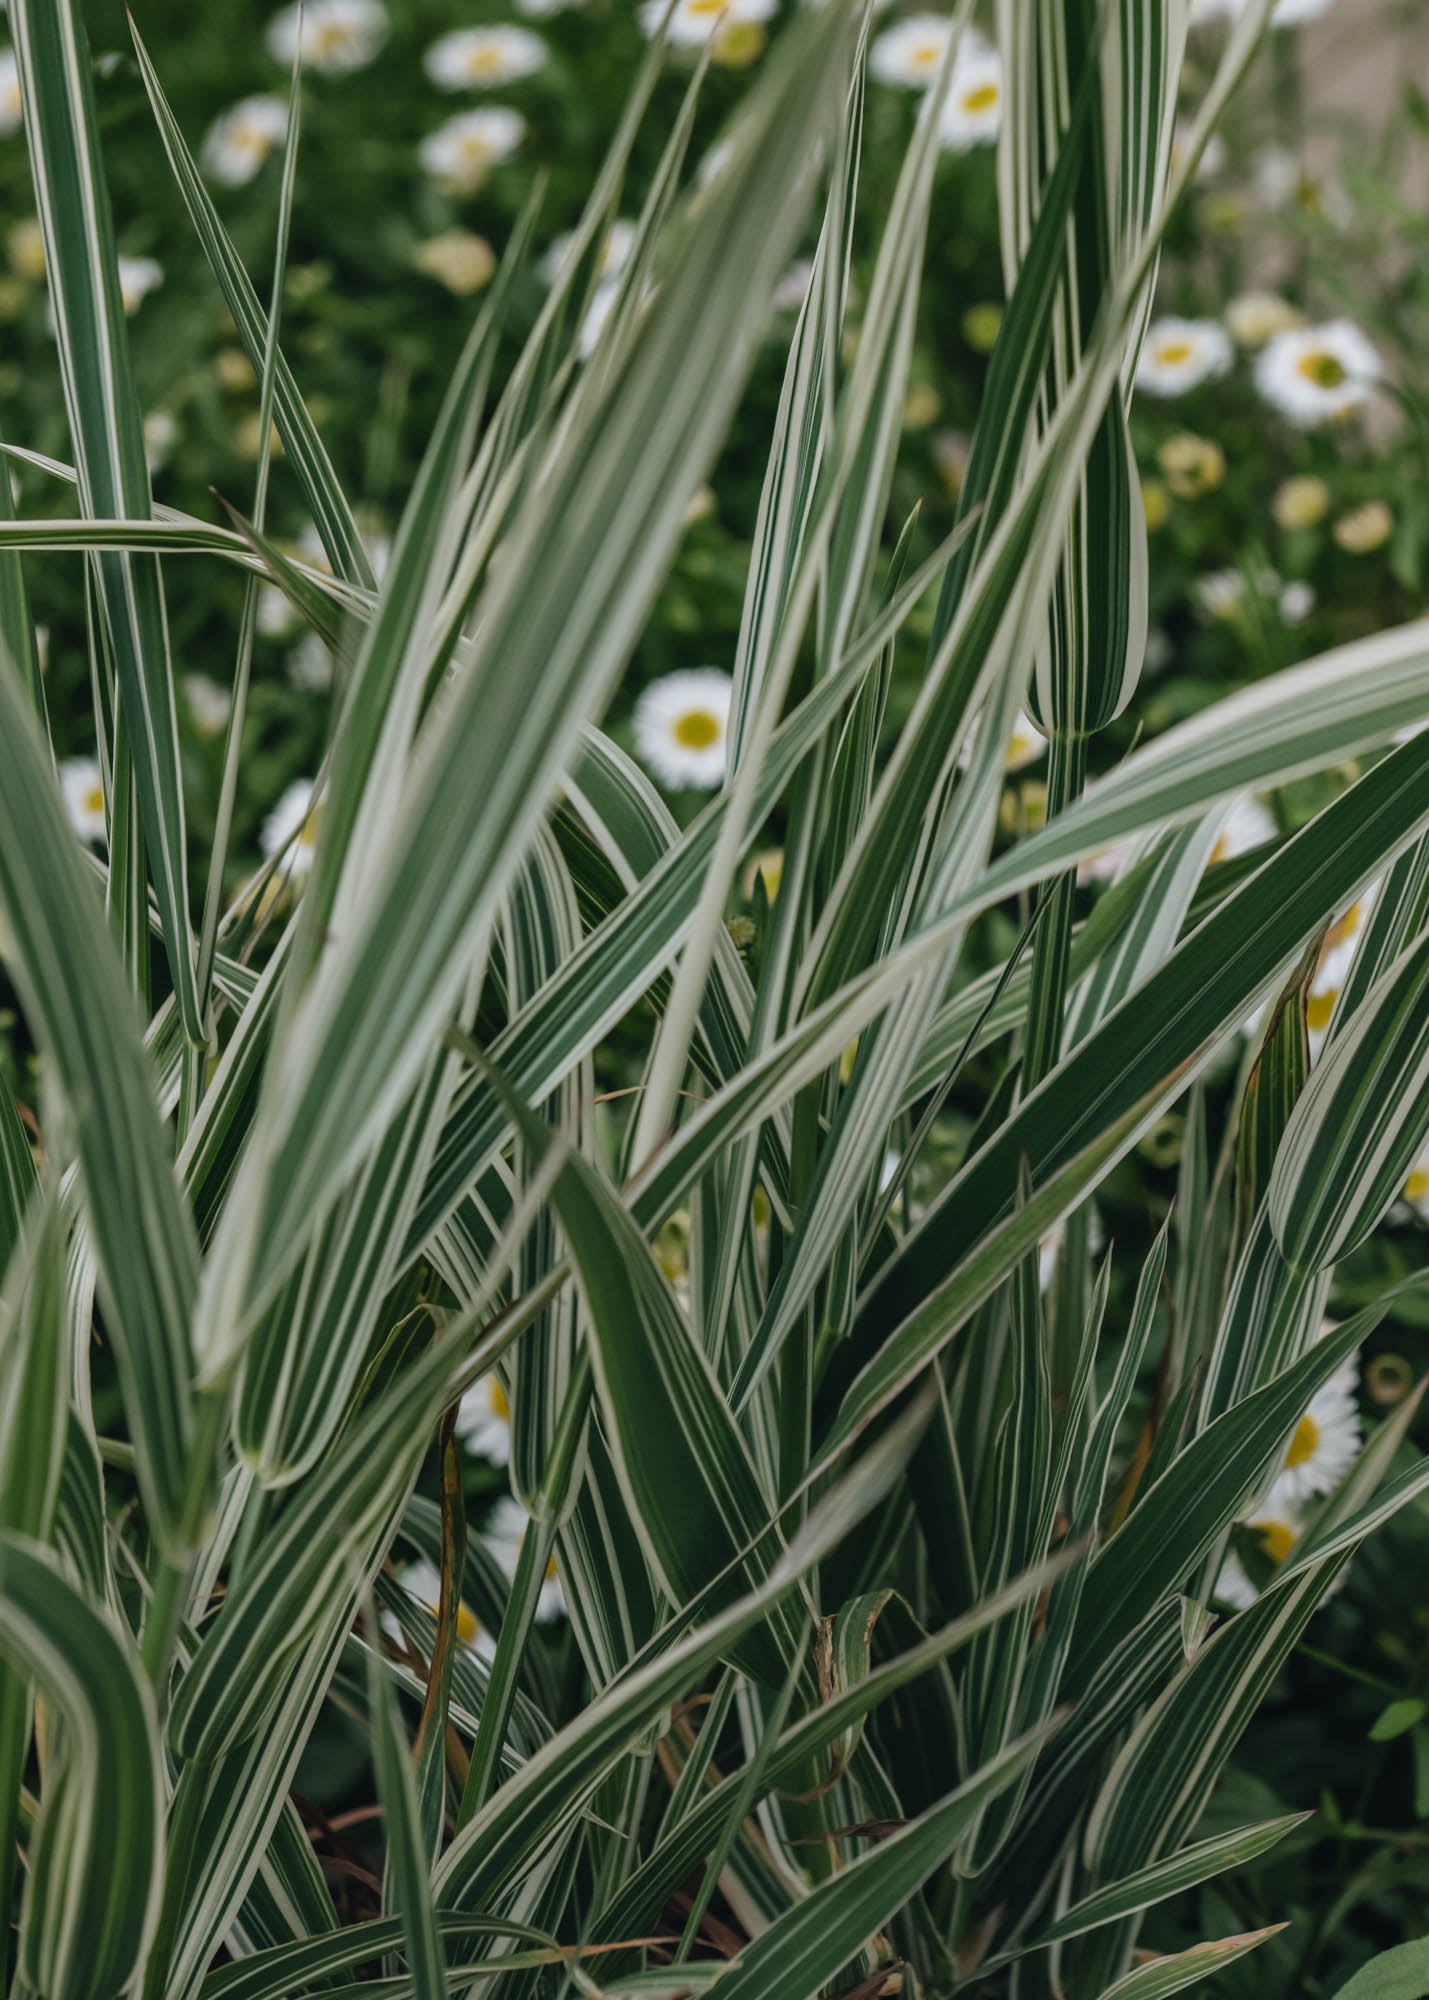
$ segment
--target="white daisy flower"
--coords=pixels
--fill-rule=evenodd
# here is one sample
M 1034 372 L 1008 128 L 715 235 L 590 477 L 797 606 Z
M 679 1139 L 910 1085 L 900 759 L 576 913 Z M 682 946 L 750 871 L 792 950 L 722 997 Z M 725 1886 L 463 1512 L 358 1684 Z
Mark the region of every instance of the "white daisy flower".
M 22 121 L 22 103 L 17 58 L 11 48 L 0 49 L 0 138 L 19 132 Z
M 334 673 L 332 657 L 326 643 L 317 632 L 309 631 L 291 652 L 286 663 L 286 674 L 291 685 L 303 693 L 322 694 L 331 689 Z
M 118 255 L 117 264 L 122 305 L 126 314 L 133 314 L 145 298 L 163 282 L 164 274 L 162 265 L 154 258 Z
M 264 584 L 259 587 L 256 615 L 257 630 L 268 637 L 281 637 L 291 631 L 298 622 L 298 614 L 291 601 L 276 584 Z
M 1002 119 L 1002 69 L 998 51 L 989 47 L 970 47 L 966 38 L 956 59 L 939 120 L 939 137 L 945 150 L 961 153 L 997 141 Z
M 215 179 L 228 186 L 240 186 L 252 179 L 274 149 L 282 144 L 287 130 L 287 107 L 281 99 L 270 95 L 255 95 L 241 101 L 215 119 L 202 144 L 202 163 Z
M 63 799 L 72 825 L 82 841 L 103 843 L 106 838 L 103 783 L 99 763 L 92 757 L 76 757 L 62 761 L 58 768 Z
M 472 1455 L 498 1465 L 506 1465 L 510 1454 L 510 1407 L 496 1371 L 490 1371 L 478 1379 L 462 1398 L 458 1406 L 455 1427 L 457 1437 Z
M 167 463 L 178 434 L 178 423 L 170 411 L 159 409 L 144 415 L 142 430 L 146 462 L 151 473 L 158 471 Z
M 1276 210 L 1297 209 L 1307 217 L 1323 219 L 1337 228 L 1346 228 L 1353 220 L 1354 208 L 1341 184 L 1326 172 L 1315 169 L 1299 156 L 1285 148 L 1273 146 L 1262 149 L 1255 162 L 1254 186 L 1257 197 L 1266 206 Z
M 515 25 L 459 29 L 444 35 L 429 47 L 423 60 L 427 75 L 443 90 L 486 89 L 518 81 L 536 73 L 548 62 L 548 45 L 539 35 Z
M 1238 617 L 1243 607 L 1251 583 L 1262 598 L 1277 598 L 1281 590 L 1281 577 L 1272 569 L 1267 567 L 1258 571 L 1249 582 L 1243 571 L 1233 568 L 1207 573 L 1193 583 L 1192 594 L 1198 609 L 1207 619 L 1228 621 Z
M 1258 356 L 1254 372 L 1255 385 L 1262 396 L 1292 422 L 1306 428 L 1350 415 L 1367 405 L 1382 369 L 1378 353 L 1362 332 L 1346 319 L 1320 326 L 1286 331 L 1271 338 Z
M 280 855 L 279 872 L 294 880 L 305 877 L 313 865 L 321 807 L 313 805 L 314 783 L 307 779 L 292 781 L 281 795 L 260 829 L 259 844 L 265 859 L 271 860 Z
M 1010 773 L 1019 771 L 1039 759 L 1046 752 L 1048 740 L 1025 711 L 1020 711 L 1006 750 L 1004 769 Z
M 577 351 L 581 360 L 588 359 L 594 351 L 618 297 L 620 288 L 618 282 L 608 281 L 597 286 L 592 294 L 578 334 Z
M 304 67 L 329 75 L 350 74 L 370 64 L 378 53 L 388 33 L 388 17 L 379 0 L 304 0 L 304 4 L 286 6 L 271 18 L 265 38 L 270 55 L 289 68 L 298 55 Z
M 1333 924 L 1325 937 L 1306 996 L 1306 1014 L 1309 1049 L 1312 1060 L 1317 1059 L 1327 1037 L 1334 1012 L 1352 969 L 1367 919 L 1374 906 L 1379 887 L 1378 881 L 1370 884 L 1351 908 Z
M 714 34 L 736 24 L 767 22 L 777 10 L 777 0 L 676 0 L 666 28 L 667 39 L 673 46 L 702 47 Z M 653 38 L 665 23 L 667 0 L 645 0 L 639 11 L 639 22 L 646 37 Z
M 584 0 L 514 0 L 518 11 L 529 18 L 544 19 L 584 4 Z
M 1225 322 L 1236 341 L 1245 348 L 1257 349 L 1277 334 L 1302 327 L 1305 323 L 1303 314 L 1278 294 L 1267 292 L 1253 292 L 1237 296 L 1225 309 Z
M 722 783 L 726 772 L 728 719 L 732 692 L 732 679 L 722 669 L 710 668 L 675 671 L 648 685 L 638 698 L 633 719 L 637 752 L 663 785 L 713 790 Z
M 527 1512 L 513 1496 L 504 1495 L 496 1501 L 482 1534 L 482 1540 L 507 1578 L 514 1579 L 522 1541 L 529 1524 Z M 565 1603 L 562 1589 L 552 1557 L 538 1595 L 536 1617 L 539 1622 L 548 1622 L 565 1614 Z
M 1159 398 L 1174 398 L 1228 372 L 1235 354 L 1226 330 L 1212 320 L 1188 320 L 1171 315 L 1154 322 L 1148 332 L 1138 360 L 1135 382 L 1140 389 Z
M 1299 1508 L 1288 1495 L 1273 1489 L 1264 1502 L 1243 1520 L 1243 1525 L 1257 1534 L 1265 1554 L 1272 1564 L 1278 1566 L 1288 1558 L 1303 1529 L 1303 1519 Z M 1214 1597 L 1238 1610 L 1246 1609 L 1256 1600 L 1259 1591 L 1237 1554 L 1232 1550 L 1224 1560 L 1213 1591 Z
M 521 115 L 510 107 L 491 105 L 464 112 L 449 119 L 422 141 L 418 151 L 421 165 L 432 176 L 460 192 L 468 192 L 479 186 L 489 168 L 507 160 L 520 148 L 527 127 Z
M 396 1573 L 396 1580 L 408 1594 L 435 1619 L 440 1607 L 440 1573 L 434 1564 L 423 1557 L 403 1565 Z M 459 1602 L 457 1610 L 456 1627 L 458 1640 L 479 1658 L 489 1661 L 495 1652 L 494 1636 L 478 1625 L 475 1615 L 465 1602 Z M 383 1618 L 393 1638 L 400 1638 L 400 1626 Z
M 1305 580 L 1296 580 L 1285 585 L 1279 595 L 1279 606 L 1281 617 L 1286 624 L 1294 626 L 1303 623 L 1310 615 L 1316 603 L 1316 594 L 1312 586 Z
M 1128 836 L 1081 859 L 1077 866 L 1077 880 L 1080 886 L 1110 886 L 1119 881 L 1134 861 L 1140 845 L 1140 836 Z
M 879 81 L 909 89 L 926 89 L 936 81 L 946 53 L 955 33 L 955 22 L 949 17 L 928 12 L 906 17 L 882 32 L 872 44 L 869 54 L 869 73 Z M 979 35 L 976 42 L 983 50 L 988 46 Z
M 615 219 L 610 224 L 600 250 L 596 276 L 601 281 L 615 278 L 625 269 L 634 246 L 637 231 L 634 223 L 624 219 Z M 542 275 L 548 283 L 554 282 L 572 249 L 576 232 L 563 232 L 550 244 L 541 261 L 540 268 Z
M 226 729 L 232 706 L 232 698 L 229 690 L 206 675 L 194 672 L 186 675 L 183 683 L 186 702 L 195 727 L 202 736 L 216 736 Z
M 1252 795 L 1244 794 L 1231 803 L 1220 834 L 1210 854 L 1208 865 L 1223 862 L 1247 853 L 1275 837 L 1277 833 L 1277 826 L 1268 808 Z
M 1320 1387 L 1296 1425 L 1266 1504 L 1267 1508 L 1302 1507 L 1314 1497 L 1330 1494 L 1338 1487 L 1357 1458 L 1362 1442 L 1360 1417 L 1356 1397 L 1359 1364 L 1353 1355 Z

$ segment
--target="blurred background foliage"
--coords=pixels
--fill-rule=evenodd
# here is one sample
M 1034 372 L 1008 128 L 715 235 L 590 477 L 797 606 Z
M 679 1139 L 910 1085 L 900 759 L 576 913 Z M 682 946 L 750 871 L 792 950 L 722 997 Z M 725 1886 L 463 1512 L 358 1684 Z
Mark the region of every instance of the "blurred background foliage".
M 1316 114 L 1296 35 L 1273 35 L 1175 225 L 1160 279 L 1157 313 L 1229 324 L 1231 365 L 1176 396 L 1138 396 L 1133 426 L 1151 533 L 1151 648 L 1139 694 L 1094 751 L 1106 759 L 1244 683 L 1425 609 L 1429 568 L 1429 219 L 1411 196 L 1429 105 L 1406 78 L 1358 121 Z M 393 521 L 475 307 L 524 205 L 539 182 L 541 250 L 573 225 L 622 107 L 645 34 L 627 0 L 594 0 L 520 21 L 546 45 L 540 68 L 484 91 L 443 92 L 423 67 L 430 44 L 453 28 L 512 22 L 511 8 L 459 0 L 401 0 L 373 59 L 339 74 L 309 73 L 282 340 L 347 490 L 362 493 L 374 550 Z M 1337 1968 L 1429 1928 L 1429 1519 L 1421 1502 L 1373 1539 L 1310 1632 L 1244 1747 L 1218 1807 L 1226 1826 L 1311 1806 L 1319 1816 L 1267 1858 L 1184 1899 L 1157 1927 L 1162 1949 L 1295 1914 L 1291 1929 L 1217 1982 L 1223 1993 L 1334 1991 Z M 106 156 L 122 253 L 141 260 L 130 324 L 158 500 L 210 519 L 252 501 L 259 397 L 168 172 L 115 0 L 91 8 Z M 944 154 L 892 520 L 915 509 L 921 554 L 947 533 L 1001 306 L 994 148 L 983 145 Z M 714 479 L 698 505 L 610 726 L 628 746 L 637 691 L 671 670 L 731 664 L 767 438 L 799 292 L 796 270 Z M 65 461 L 69 451 L 22 136 L 0 123 L 0 437 Z M 235 883 L 255 865 L 265 819 L 286 789 L 317 770 L 330 727 L 331 667 L 314 640 L 288 627 L 261 633 L 241 771 Z M 286 88 L 284 65 L 267 47 L 268 6 L 227 0 L 221 10 L 141 0 L 135 13 L 192 146 L 239 100 Z M 209 846 L 241 585 L 228 566 L 184 558 L 168 564 L 174 660 L 190 696 L 180 717 L 190 820 L 197 851 Z M 1351 319 L 1380 352 L 1385 389 L 1365 418 L 1301 430 L 1269 407 L 1251 379 L 1257 321 L 1239 305 L 1269 293 L 1285 322 Z M 53 556 L 30 563 L 54 737 L 63 756 L 91 755 L 81 562 Z M 1120 1244 L 1148 1245 L 1175 1197 L 1183 1123 L 1179 1113 L 1154 1131 L 1098 1197 L 1103 1229 Z M 519 147 L 464 191 L 442 185 L 422 166 L 421 142 L 457 111 L 499 100 L 526 121 Z M 1429 1366 L 1429 1302 L 1401 1297 L 1362 1358 L 1365 1414 L 1390 1409 Z M 1408 1201 L 1341 1271 L 1334 1306 L 1340 1316 L 1429 1259 L 1429 1224 Z M 278 199 L 276 156 L 240 185 L 214 184 L 224 222 L 265 295 Z M 691 159 L 707 153 L 779 21 L 735 23 L 703 89 Z M 914 91 L 885 82 L 869 95 L 865 210 L 882 214 L 917 102 Z M 342 1814 L 363 1755 L 334 1722 L 316 1737 L 300 1782 L 319 1820 Z M 954 1166 L 996 1071 L 975 1064 L 939 1122 L 918 1174 L 935 1186 Z M 677 50 L 635 153 L 623 210 L 633 214 L 688 81 L 692 52 Z M 1042 812 L 1041 764 L 1035 756 L 1007 778 L 1008 829 L 1034 825 Z M 894 680 L 891 721 L 907 713 L 932 605 L 910 623 Z M 278 457 L 270 513 L 274 534 L 301 548 L 309 525 Z M 1331 773 L 1267 802 L 1281 831 L 1296 825 L 1343 782 Z M 65 487 L 22 465 L 18 506 L 29 518 L 66 511 Z M 1194 106 L 1219 43 L 1214 22 L 1195 31 L 1184 90 Z M 539 257 L 515 287 L 511 352 L 544 296 Z M 1011 912 L 990 917 L 973 965 L 1003 958 L 1017 933 Z M 1346 36 L 1420 14 L 1418 7 L 1357 10 L 1344 0 Z M 1232 1100 L 1243 1050 L 1231 1047 L 1207 1088 L 1213 1114 Z M 466 1475 L 475 1504 L 502 1489 L 503 1473 L 473 1456 Z M 604 1082 L 628 1081 L 619 1033 L 600 1056 Z M 748 878 L 754 951 L 767 887 Z M 24 1100 L 28 1051 L 8 1042 Z M 675 790 L 670 806 L 688 818 L 700 796 Z M 552 1672 L 572 1664 L 552 1628 Z M 1122 1325 L 1129 1301 L 1113 1296 L 1108 1325 Z M 339 1838 L 362 1863 L 361 1828 Z

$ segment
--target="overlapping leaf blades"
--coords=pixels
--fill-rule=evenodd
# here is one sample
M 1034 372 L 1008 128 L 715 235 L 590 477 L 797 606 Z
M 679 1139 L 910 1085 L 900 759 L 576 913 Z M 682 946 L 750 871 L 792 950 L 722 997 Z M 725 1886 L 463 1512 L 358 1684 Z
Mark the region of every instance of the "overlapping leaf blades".
M 1217 704 L 1083 787 L 1085 738 L 1130 695 L 1139 665 L 1144 563 L 1127 452 L 1125 390 L 1169 203 L 1168 162 L 1185 8 L 1141 0 L 998 10 L 1014 104 L 1000 158 L 1010 300 L 957 541 L 920 568 L 885 519 L 936 160 L 937 95 L 926 100 L 883 230 L 854 360 L 843 364 L 867 44 L 846 4 L 806 16 L 775 50 L 709 186 L 678 194 L 700 74 L 664 149 L 621 300 L 584 371 L 563 350 L 662 58 L 653 53 L 565 274 L 491 414 L 486 395 L 532 223 L 523 222 L 451 386 L 379 593 L 334 469 L 140 43 L 139 65 L 182 196 L 267 394 L 336 576 L 296 569 L 260 533 L 150 514 L 95 136 L 94 88 L 72 0 L 13 0 L 83 518 L 0 524 L 0 894 L 5 952 L 46 1077 L 40 1154 L 0 1096 L 0 1601 L 0 1830 L 27 1850 L 18 1970 L 41 1996 L 311 1994 L 385 1959 L 373 1990 L 433 1997 L 479 1976 L 533 1994 L 542 1976 L 783 2000 L 904 1970 L 929 1991 L 1045 1959 L 1072 2000 L 1171 1994 L 1255 1946 L 1263 1930 L 1130 1964 L 1143 1911 L 1269 1847 L 1289 1822 L 1198 1837 L 1197 1817 L 1256 1704 L 1350 1551 L 1429 1479 L 1393 1418 L 1256 1604 L 1207 1633 L 1224 1537 L 1276 1468 L 1299 1411 L 1385 1303 L 1315 1344 L 1328 1269 L 1378 1222 L 1423 1134 L 1426 736 L 1379 751 L 1429 712 L 1429 633 L 1388 633 Z M 164 550 L 270 570 L 349 659 L 314 875 L 258 968 L 212 931 L 222 1058 L 203 1067 L 159 561 Z M 715 452 L 824 170 L 829 199 L 770 454 L 741 645 L 733 784 L 683 833 L 597 723 L 673 554 L 684 504 Z M 1322 1067 L 1283 1066 L 1257 1118 L 1226 1284 L 1186 1269 L 1216 1203 L 1191 1119 L 1183 1222 L 1129 1275 L 1091 1268 L 1086 1200 L 1368 880 L 1389 881 Z M 110 799 L 122 957 L 54 795 L 24 573 L 39 549 L 84 552 L 118 674 L 95 679 L 139 808 Z M 344 1929 L 288 1790 L 328 1703 L 364 1727 L 387 1835 L 382 1905 Z M 510 1587 L 464 1524 L 447 1452 L 440 1507 L 417 1490 L 446 1405 L 493 1368 L 518 1401 L 513 1484 L 535 1517 Z M 1201 877 L 1223 800 L 1366 753 L 1368 769 L 1231 888 Z M 992 859 L 1004 736 L 1033 681 L 1057 745 L 1050 824 Z M 741 854 L 783 810 L 785 875 L 749 964 L 723 925 Z M 929 1204 L 912 1171 L 947 1091 L 997 1057 L 962 1167 Z M 897 739 L 883 725 L 900 628 L 938 575 L 944 592 L 925 682 Z M 661 1013 L 631 1117 L 598 1103 L 592 1062 L 613 1025 Z M 1027 960 L 968 974 L 963 948 L 982 915 L 1032 887 L 1044 893 Z M 1113 897 L 1076 927 L 1072 865 L 1127 835 L 1144 849 Z M 1123 1422 L 1157 1353 L 1165 1282 L 1182 1302 L 1151 1422 L 1128 1456 Z M 175 993 L 138 1021 L 147 870 Z M 114 1351 L 128 1437 L 94 1436 L 92 1332 Z M 1239 22 L 1207 104 L 1226 97 L 1269 13 L 1261 0 Z M 532 1618 L 549 1549 L 572 1616 L 554 1646 Z M 438 1603 L 383 1570 L 400 1539 L 437 1559 Z M 1072 1217 L 1048 1302 L 1032 1274 L 1039 1244 Z M 489 1668 L 461 1642 L 471 1608 L 502 1632 Z M 651 1242 L 672 1221 L 692 1247 L 673 1281 Z M 698 1870 L 694 1916 L 670 1902 Z

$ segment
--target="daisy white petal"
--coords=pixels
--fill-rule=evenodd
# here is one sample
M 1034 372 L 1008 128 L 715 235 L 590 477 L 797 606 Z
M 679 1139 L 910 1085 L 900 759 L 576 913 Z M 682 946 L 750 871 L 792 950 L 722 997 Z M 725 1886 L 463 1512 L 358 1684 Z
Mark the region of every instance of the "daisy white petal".
M 1271 338 L 1260 353 L 1254 371 L 1255 384 L 1261 395 L 1295 425 L 1309 428 L 1356 413 L 1367 405 L 1382 371 L 1378 353 L 1361 331 L 1346 319 L 1315 327 L 1288 330 Z
M 17 58 L 11 48 L 0 49 L 0 138 L 19 132 L 22 121 L 22 103 Z
M 1003 85 L 1001 61 L 996 50 L 989 47 L 970 48 L 965 38 L 956 60 L 939 119 L 939 138 L 945 150 L 964 153 L 980 145 L 995 143 L 1002 123 Z
M 290 784 L 281 795 L 264 822 L 259 837 L 261 851 L 268 861 L 281 856 L 280 870 L 292 879 L 299 879 L 310 871 L 314 857 L 320 808 L 313 805 L 314 784 L 311 779 L 299 779 Z
M 506 1396 L 496 1372 L 491 1371 L 479 1378 L 461 1399 L 457 1409 L 455 1428 L 457 1437 L 472 1455 L 494 1464 L 505 1465 L 510 1459 L 510 1411 Z
M 521 115 L 510 107 L 493 105 L 467 111 L 451 118 L 424 139 L 419 148 L 420 163 L 429 174 L 460 192 L 469 192 L 479 186 L 490 168 L 511 158 L 524 140 L 526 125 Z
M 303 0 L 303 4 L 285 6 L 270 20 L 265 38 L 270 55 L 289 68 L 297 55 L 305 68 L 333 75 L 349 74 L 372 63 L 388 34 L 388 17 L 379 0 Z
M 762 23 L 772 18 L 777 9 L 777 0 L 676 0 L 666 24 L 667 0 L 645 0 L 639 10 L 639 22 L 646 36 L 653 38 L 664 25 L 668 41 L 676 46 L 701 47 L 713 36 L 731 26 Z
M 431 80 L 442 90 L 487 89 L 519 81 L 537 73 L 548 62 L 548 45 L 539 35 L 515 25 L 457 29 L 441 37 L 427 49 L 423 64 Z
M 106 837 L 106 827 L 102 775 L 98 761 L 90 757 L 76 757 L 60 762 L 59 777 L 64 801 L 71 823 L 81 840 L 102 843 Z
M 276 96 L 262 95 L 246 98 L 219 116 L 210 127 L 202 146 L 202 163 L 211 176 L 226 185 L 238 186 L 252 179 L 275 148 L 283 143 L 287 127 L 287 106 Z
M 1136 384 L 1144 392 L 1162 399 L 1180 396 L 1229 371 L 1235 353 L 1225 329 L 1212 320 L 1189 320 L 1172 316 L 1154 321 L 1146 336 L 1137 365 Z
M 517 1500 L 509 1495 L 503 1495 L 495 1503 L 482 1534 L 482 1540 L 506 1577 L 514 1579 L 523 1538 L 529 1526 L 529 1516 Z M 536 1614 L 538 1622 L 548 1622 L 564 1615 L 565 1603 L 563 1592 L 552 1557 L 538 1595 Z
M 634 719 L 637 752 L 660 782 L 670 787 L 714 788 L 721 784 L 726 772 L 728 719 L 732 690 L 731 678 L 722 669 L 708 668 L 674 672 L 648 685 L 638 698 Z

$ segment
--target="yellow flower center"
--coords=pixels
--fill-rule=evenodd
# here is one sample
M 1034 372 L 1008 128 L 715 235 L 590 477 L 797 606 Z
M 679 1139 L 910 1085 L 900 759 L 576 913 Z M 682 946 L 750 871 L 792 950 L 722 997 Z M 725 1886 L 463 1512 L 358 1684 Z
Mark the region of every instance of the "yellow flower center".
M 930 41 L 919 45 L 912 50 L 910 56 L 910 66 L 920 70 L 935 68 L 941 60 L 944 50 L 940 43 Z
M 1313 1457 L 1320 1443 L 1320 1426 L 1311 1413 L 1307 1412 L 1298 1422 L 1286 1455 L 1285 1466 L 1290 1469 L 1303 1465 Z
M 966 94 L 963 100 L 963 109 L 967 112 L 975 114 L 989 110 L 995 107 L 999 99 L 999 86 L 994 82 L 989 81 Z
M 490 149 L 488 141 L 482 136 L 475 134 L 466 134 L 459 143 L 463 161 L 473 165 L 486 163 L 490 157 Z
M 1162 365 L 1175 366 L 1189 359 L 1193 352 L 1193 344 L 1185 340 L 1174 340 L 1161 343 L 1156 351 L 1156 358 Z
M 470 75 L 477 78 L 492 77 L 499 75 L 502 68 L 502 56 L 498 47 L 487 44 L 475 47 L 469 52 L 467 68 Z
M 316 31 L 314 53 L 320 57 L 328 57 L 341 53 L 350 41 L 350 30 L 344 25 L 335 21 L 319 25 Z
M 1347 379 L 1347 371 L 1339 359 L 1333 354 L 1325 350 L 1313 350 L 1302 356 L 1298 363 L 1299 371 L 1316 386 L 1326 389 L 1333 389 L 1343 385 Z
M 1338 998 L 1338 988 L 1333 988 L 1317 993 L 1312 991 L 1307 998 L 1306 1015 L 1308 1028 L 1316 1033 L 1323 1031 L 1328 1025 Z
M 1412 1202 L 1417 1202 L 1429 1195 L 1429 1166 L 1416 1166 L 1411 1172 L 1405 1184 L 1404 1191 L 1405 1198 Z
M 722 15 L 729 0 L 688 0 L 688 13 L 700 18 L 707 18 Z
M 507 1398 L 497 1378 L 493 1375 L 490 1384 L 490 1404 L 492 1413 L 505 1422 L 510 1422 L 510 1410 Z
M 97 784 L 91 791 L 86 794 L 83 802 L 85 811 L 92 814 L 99 814 L 103 812 L 104 803 L 102 788 Z
M 1293 1548 L 1296 1538 L 1295 1530 L 1289 1523 L 1278 1521 L 1269 1521 L 1256 1524 L 1267 1555 L 1277 1565 L 1284 1562 Z
M 465 1603 L 461 1603 L 458 1608 L 456 1624 L 458 1636 L 468 1645 L 474 1642 L 479 1628 L 475 1615 Z
M 548 1560 L 545 1572 L 545 1577 L 548 1582 L 555 1581 L 557 1573 L 555 1559 L 552 1555 Z
M 720 738 L 720 725 L 717 716 L 708 711 L 692 709 L 676 718 L 671 729 L 674 740 L 680 747 L 692 750 L 700 750 L 712 747 Z

